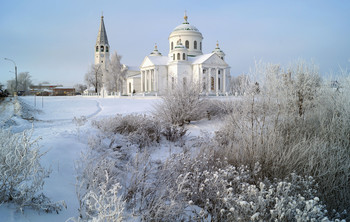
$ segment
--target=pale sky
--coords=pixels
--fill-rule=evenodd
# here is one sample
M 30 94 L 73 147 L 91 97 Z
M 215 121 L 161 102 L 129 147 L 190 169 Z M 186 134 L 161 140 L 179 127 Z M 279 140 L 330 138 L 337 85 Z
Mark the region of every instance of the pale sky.
M 162 55 L 168 55 L 168 36 L 176 26 L 183 22 L 183 14 L 186 9 L 189 23 L 197 27 L 203 36 L 203 53 L 210 53 L 215 47 L 217 39 L 221 48 L 226 54 L 226 61 L 230 66 L 233 77 L 248 72 L 254 61 L 262 60 L 264 62 L 286 65 L 299 59 L 312 61 L 320 67 L 321 74 L 335 72 L 340 68 L 347 68 L 350 64 L 350 1 L 344 0 L 274 0 L 243 0 L 239 1 L 231 0 L 210 1 L 202 0 L 179 0 L 175 1 L 155 0 L 141 1 L 91 0 L 1 0 L 0 5 L 0 82 L 6 84 L 7 80 L 14 78 L 14 64 L 2 58 L 7 57 L 17 62 L 18 72 L 29 71 L 35 83 L 46 81 L 67 86 L 72 86 L 77 83 L 83 83 L 84 76 L 90 66 L 94 61 L 94 49 L 102 11 L 111 51 L 116 51 L 122 56 L 122 63 L 132 66 L 139 66 L 146 55 L 152 51 L 156 42 Z

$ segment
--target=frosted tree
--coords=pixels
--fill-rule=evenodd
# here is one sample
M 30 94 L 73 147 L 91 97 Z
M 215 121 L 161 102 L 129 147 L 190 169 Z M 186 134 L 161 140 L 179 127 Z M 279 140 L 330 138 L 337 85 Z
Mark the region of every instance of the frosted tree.
M 30 76 L 29 72 L 22 72 L 20 73 L 19 73 L 17 81 L 18 84 L 17 89 L 19 91 L 28 91 L 30 86 L 32 83 L 31 78 L 31 74 Z M 7 87 L 11 92 L 15 91 L 16 81 L 17 80 L 13 79 L 7 82 Z
M 114 52 L 111 57 L 110 63 L 108 65 L 107 71 L 106 69 L 103 76 L 104 87 L 105 87 L 107 91 L 112 92 L 123 92 L 123 82 L 124 82 L 126 78 L 127 68 L 120 63 L 122 57 L 115 52 Z
M 102 86 L 102 79 L 103 73 L 101 65 L 95 65 L 93 64 L 85 75 L 85 81 L 88 86 L 91 86 L 95 88 L 95 93 L 97 93 L 100 88 L 101 90 Z

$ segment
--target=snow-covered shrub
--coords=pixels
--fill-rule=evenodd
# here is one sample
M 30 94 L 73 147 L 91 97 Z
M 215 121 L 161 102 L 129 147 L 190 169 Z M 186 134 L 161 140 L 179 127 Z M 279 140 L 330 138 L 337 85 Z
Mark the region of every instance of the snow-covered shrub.
M 216 117 L 214 116 L 223 117 L 233 112 L 235 103 L 234 102 L 229 100 L 225 101 L 218 100 L 214 98 L 212 99 L 210 99 L 206 100 L 206 106 L 207 118 L 210 120 L 211 117 Z
M 181 126 L 192 121 L 198 120 L 206 116 L 206 99 L 200 96 L 201 90 L 198 84 L 191 83 L 184 86 L 180 85 L 176 85 L 173 89 L 168 91 L 165 95 L 161 97 L 162 101 L 153 108 L 155 108 L 154 115 L 160 118 L 161 122 L 167 122 L 172 124 Z
M 299 175 L 312 176 L 318 184 L 319 197 L 325 202 L 330 212 L 334 209 L 339 212 L 350 210 L 350 158 L 349 142 L 350 128 L 350 86 L 348 77 L 340 80 L 342 87 L 339 91 L 332 89 L 326 81 L 322 82 L 315 67 L 300 63 L 284 71 L 278 66 L 269 65 L 256 67 L 255 74 L 261 77 L 259 87 L 260 93 L 256 94 L 255 85 L 246 90 L 247 94 L 242 100 L 237 102 L 231 115 L 226 119 L 223 127 L 216 135 L 216 140 L 219 152 L 222 156 L 226 156 L 232 165 L 247 165 L 252 169 L 257 161 L 261 164 L 261 177 L 276 178 L 282 179 L 295 172 Z
M 125 116 L 118 114 L 117 116 L 110 118 L 103 119 L 98 121 L 94 121 L 93 125 L 106 135 L 106 137 L 110 139 L 114 138 L 114 134 L 120 134 L 126 136 L 131 143 L 137 144 L 140 148 L 151 145 L 155 142 L 159 143 L 161 132 L 160 123 L 154 118 L 145 115 L 135 114 L 130 114 Z
M 114 152 L 107 149 L 97 149 L 94 147 L 90 147 L 88 151 L 82 153 L 80 159 L 76 163 L 77 178 L 76 187 L 76 193 L 78 198 L 79 204 L 79 218 L 84 219 L 84 220 L 92 217 L 95 208 L 92 206 L 96 203 L 89 201 L 89 197 L 94 195 L 92 194 L 98 194 L 101 192 L 110 193 L 106 189 L 109 189 L 115 184 L 117 184 L 117 178 L 118 172 L 116 168 L 116 161 L 118 160 Z M 96 142 L 89 145 L 96 145 Z M 107 188 L 102 190 L 101 188 Z M 108 196 L 103 198 L 109 198 Z
M 194 220 L 229 221 L 313 221 L 327 221 L 325 206 L 319 202 L 319 198 L 315 196 L 314 181 L 312 178 L 305 178 L 292 174 L 283 180 L 276 180 L 272 181 L 259 178 L 260 164 L 256 164 L 252 172 L 248 167 L 242 166 L 237 168 L 231 165 L 225 165 L 225 160 L 215 160 L 219 163 L 210 164 L 215 161 L 212 155 L 201 154 L 197 157 L 183 156 L 180 161 L 175 164 L 183 164 L 183 169 L 176 179 L 176 189 L 172 191 L 179 196 L 183 195 L 183 199 L 177 199 L 185 202 L 185 209 L 192 209 L 192 214 L 188 214 L 190 221 Z
M 163 123 L 161 133 L 168 141 L 174 142 L 178 141 L 186 134 L 187 130 L 182 125 L 181 127 L 176 125 L 172 125 L 171 123 Z
M 106 170 L 105 175 L 105 181 L 99 184 L 97 190 L 91 190 L 84 196 L 82 200 L 87 209 L 86 208 L 86 213 L 88 217 L 91 221 L 105 221 L 116 222 L 123 221 L 123 217 L 124 203 L 121 196 L 120 197 L 119 191 L 122 187 L 118 183 L 114 183 L 110 185 L 108 172 Z
M 38 144 L 39 139 L 31 140 L 31 131 L 25 131 L 21 133 L 13 133 L 8 130 L 0 129 L 0 203 L 15 203 L 21 211 L 27 207 L 48 212 L 60 212 L 65 205 L 65 202 L 57 203 L 53 203 L 43 194 L 38 194 L 39 191 L 43 189 L 44 179 L 48 177 L 51 171 L 46 169 L 40 164 L 40 158 L 45 154 L 40 152 L 40 148 Z

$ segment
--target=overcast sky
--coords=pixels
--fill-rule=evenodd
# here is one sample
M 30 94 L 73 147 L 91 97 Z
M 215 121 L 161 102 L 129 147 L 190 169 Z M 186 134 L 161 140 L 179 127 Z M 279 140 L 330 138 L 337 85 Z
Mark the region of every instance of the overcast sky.
M 68 0 L 27 0 L 1 0 L 0 8 L 0 82 L 4 83 L 13 77 L 14 65 L 2 58 L 7 57 L 17 62 L 18 72 L 29 71 L 35 83 L 45 81 L 72 86 L 77 83 L 83 83 L 84 75 L 94 60 L 94 49 L 102 11 L 104 16 L 109 43 L 112 51 L 117 51 L 122 56 L 122 63 L 133 66 L 139 66 L 146 55 L 152 51 L 156 42 L 159 50 L 163 55 L 168 55 L 168 36 L 176 26 L 182 23 L 184 11 L 187 10 L 189 24 L 196 26 L 203 35 L 203 53 L 209 53 L 214 49 L 217 39 L 221 48 L 226 54 L 226 62 L 231 66 L 231 74 L 235 76 L 248 72 L 256 60 L 287 65 L 291 62 L 301 59 L 312 61 L 318 65 L 322 74 L 337 71 L 340 67 L 345 68 L 350 65 L 350 1 L 344 0 L 292 0 L 288 1 L 246 0 L 237 1 L 231 0 L 210 1 L 200 0 L 155 1 L 151 0 L 129 1 L 82 0 L 78 1 Z

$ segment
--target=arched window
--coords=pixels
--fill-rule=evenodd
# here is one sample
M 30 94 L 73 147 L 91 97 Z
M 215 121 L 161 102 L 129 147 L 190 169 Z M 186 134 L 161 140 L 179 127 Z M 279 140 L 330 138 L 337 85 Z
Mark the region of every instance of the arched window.
M 173 42 L 171 42 L 171 50 L 173 50 Z
M 189 41 L 187 40 L 186 39 L 185 44 L 186 48 L 189 49 Z
M 106 48 L 106 52 L 109 52 L 109 49 L 107 45 Z
M 200 50 L 202 50 L 202 42 L 200 42 Z
M 96 46 L 96 52 L 98 52 L 98 46 Z
M 194 49 L 197 49 L 197 41 L 194 41 Z
M 104 46 L 99 47 L 101 48 L 101 52 L 104 52 Z
M 175 60 L 175 54 L 173 54 L 173 60 Z
M 177 60 L 178 60 L 182 59 L 180 57 L 180 53 L 178 53 L 177 56 Z
M 184 52 L 183 55 L 183 60 L 186 60 L 186 56 Z

